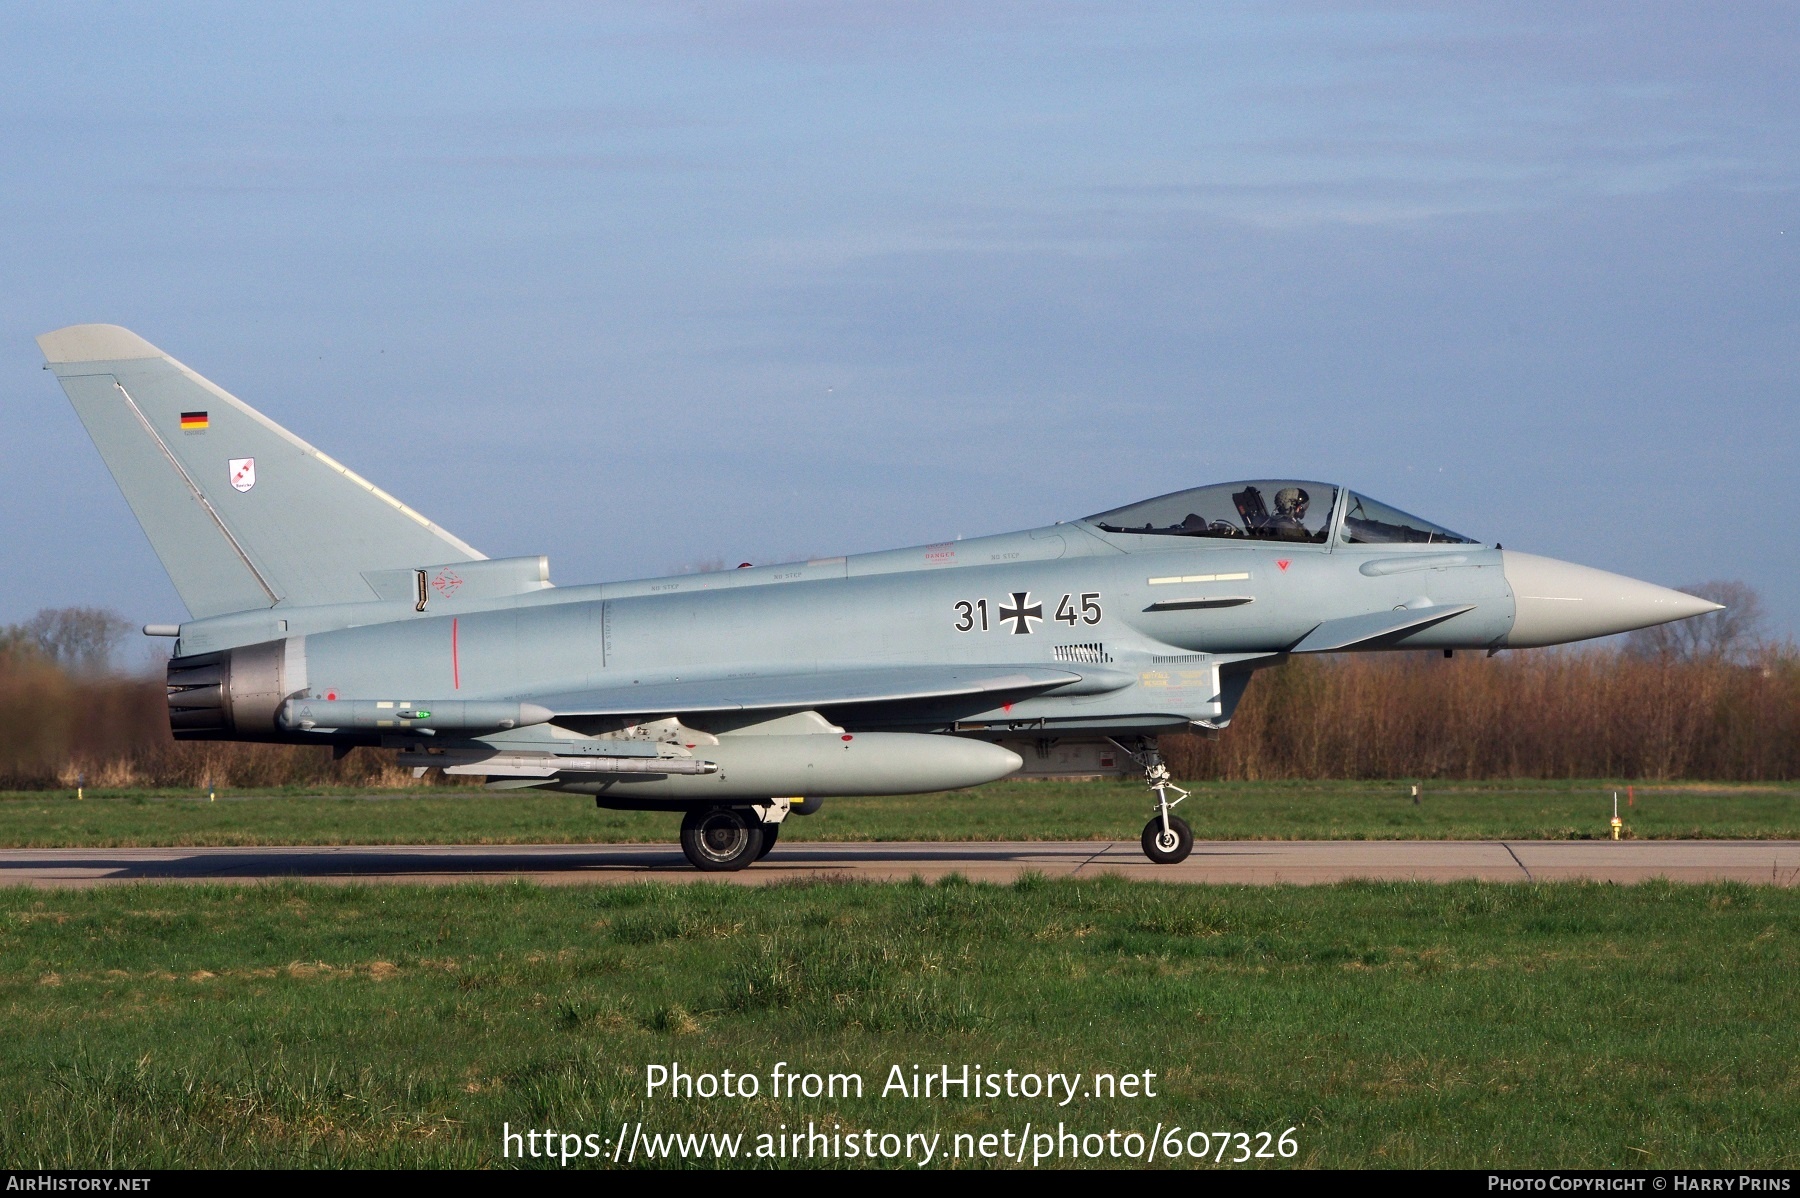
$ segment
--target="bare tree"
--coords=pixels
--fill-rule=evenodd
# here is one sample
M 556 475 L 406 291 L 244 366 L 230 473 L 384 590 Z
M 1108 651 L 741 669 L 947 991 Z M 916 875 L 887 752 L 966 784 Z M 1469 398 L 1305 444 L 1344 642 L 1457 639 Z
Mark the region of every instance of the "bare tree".
M 113 610 L 87 607 L 40 610 L 32 619 L 8 631 L 36 647 L 38 651 L 61 667 L 73 672 L 97 673 L 106 671 L 121 640 L 131 627 L 130 623 Z
M 15 625 L 0 626 L 0 661 L 17 661 L 41 657 L 41 651 L 34 638 L 29 635 L 23 626 Z
M 1634 656 L 1651 659 L 1731 661 L 1740 662 L 1750 659 L 1764 646 L 1764 610 L 1757 591 L 1738 580 L 1715 580 L 1679 587 L 1682 591 L 1725 605 L 1723 610 L 1636 631 L 1627 636 L 1626 651 Z

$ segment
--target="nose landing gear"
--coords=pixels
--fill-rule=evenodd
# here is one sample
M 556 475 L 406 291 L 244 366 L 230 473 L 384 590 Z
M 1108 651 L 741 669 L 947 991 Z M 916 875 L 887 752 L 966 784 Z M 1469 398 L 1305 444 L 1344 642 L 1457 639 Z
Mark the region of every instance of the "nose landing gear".
M 1193 832 L 1184 820 L 1172 814 L 1172 808 L 1190 796 L 1189 792 L 1173 783 L 1169 769 L 1153 749 L 1139 756 L 1144 765 L 1146 784 L 1157 794 L 1157 814 L 1146 824 L 1141 837 L 1141 846 L 1147 858 L 1154 863 L 1169 864 L 1179 863 L 1190 855 L 1193 843 Z M 1167 795 L 1170 790 L 1177 792 L 1178 796 L 1172 803 Z

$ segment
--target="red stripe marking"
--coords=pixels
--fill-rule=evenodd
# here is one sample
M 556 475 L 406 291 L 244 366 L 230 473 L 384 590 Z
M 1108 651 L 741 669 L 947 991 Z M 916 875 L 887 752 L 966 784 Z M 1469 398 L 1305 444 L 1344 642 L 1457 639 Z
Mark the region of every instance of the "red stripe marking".
M 459 642 L 459 620 L 453 616 L 451 641 L 453 676 L 453 689 L 460 689 Z

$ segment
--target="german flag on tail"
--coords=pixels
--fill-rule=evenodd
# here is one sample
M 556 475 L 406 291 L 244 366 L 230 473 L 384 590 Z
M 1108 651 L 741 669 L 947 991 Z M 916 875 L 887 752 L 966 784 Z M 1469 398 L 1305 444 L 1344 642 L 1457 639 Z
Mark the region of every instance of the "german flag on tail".
M 180 427 L 183 432 L 205 432 L 209 426 L 209 417 L 207 411 L 190 411 L 180 413 Z

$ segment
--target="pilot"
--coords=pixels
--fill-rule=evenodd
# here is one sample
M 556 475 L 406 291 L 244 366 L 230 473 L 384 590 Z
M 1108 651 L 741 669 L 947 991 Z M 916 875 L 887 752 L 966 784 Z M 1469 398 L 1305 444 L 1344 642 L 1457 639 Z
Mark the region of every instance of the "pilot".
M 1276 513 L 1269 524 L 1276 540 L 1310 541 L 1313 537 L 1303 524 L 1310 498 L 1304 489 L 1296 487 L 1284 487 L 1276 493 L 1275 500 Z

